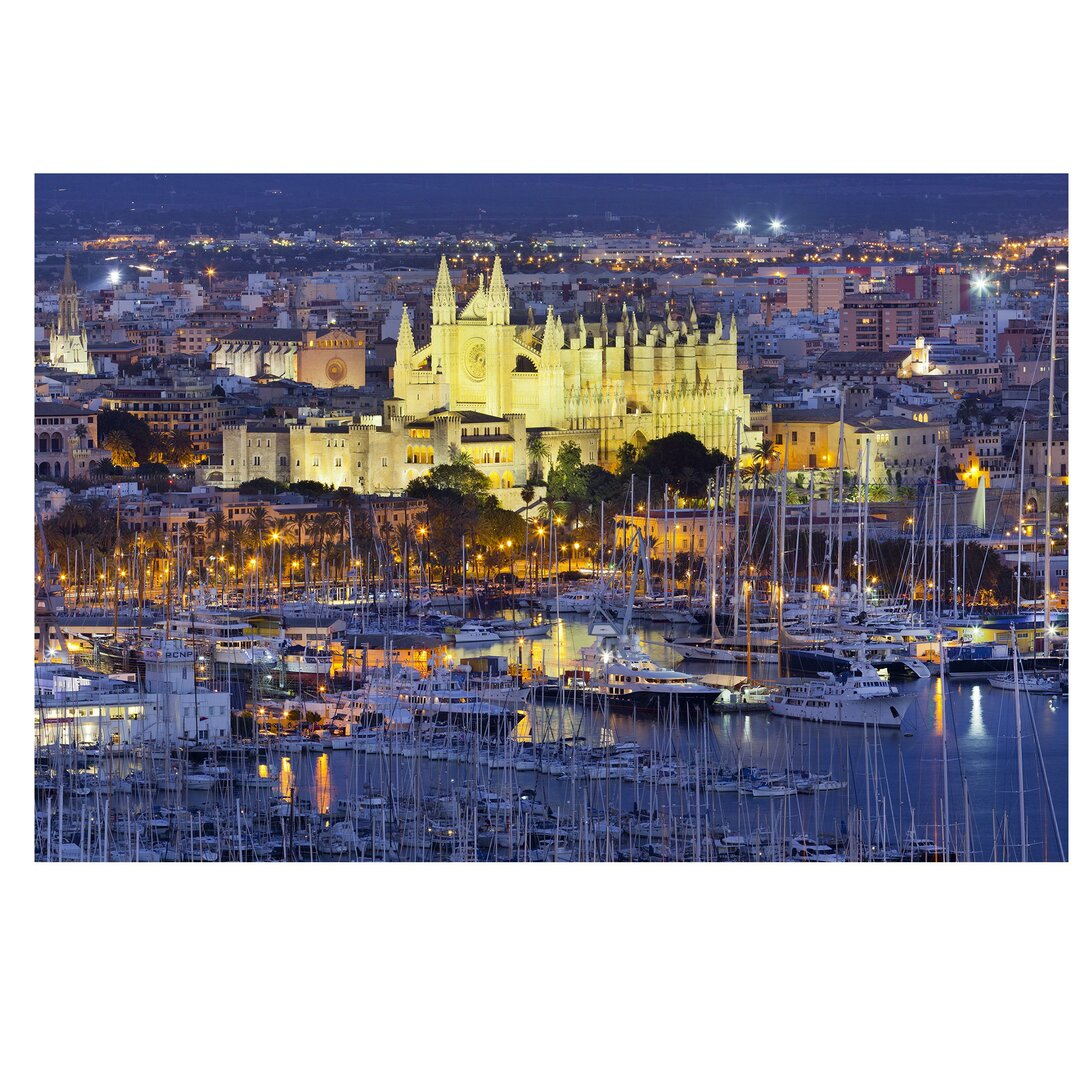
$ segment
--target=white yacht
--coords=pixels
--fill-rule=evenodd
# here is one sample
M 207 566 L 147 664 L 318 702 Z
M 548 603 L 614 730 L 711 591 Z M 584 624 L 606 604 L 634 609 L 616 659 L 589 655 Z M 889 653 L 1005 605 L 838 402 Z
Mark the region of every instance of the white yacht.
M 257 630 L 244 617 L 210 612 L 193 612 L 170 617 L 163 627 L 169 638 L 190 641 L 200 657 L 208 657 L 215 663 L 225 665 L 274 665 L 286 643 L 284 635 L 280 630 L 275 634 Z
M 496 642 L 500 640 L 499 636 L 491 626 L 485 623 L 476 621 L 467 621 L 449 635 L 444 635 L 445 639 L 459 645 L 488 644 Z
M 836 723 L 899 728 L 912 700 L 904 699 L 868 664 L 852 662 L 848 671 L 819 673 L 818 678 L 781 685 L 773 696 L 770 706 L 772 714 L 786 718 Z
M 1031 672 L 1020 672 L 1019 679 L 1019 687 L 1021 692 L 1033 694 L 1053 695 L 1062 693 L 1062 681 L 1060 675 L 1050 674 L 1039 674 Z M 989 676 L 988 683 L 997 690 L 1014 691 L 1017 685 L 1012 672 Z

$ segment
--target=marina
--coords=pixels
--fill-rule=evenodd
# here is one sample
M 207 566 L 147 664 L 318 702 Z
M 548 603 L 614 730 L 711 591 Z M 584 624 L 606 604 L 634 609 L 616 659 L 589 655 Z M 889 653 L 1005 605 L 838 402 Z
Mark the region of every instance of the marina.
M 877 692 L 883 701 L 902 703 L 900 723 L 872 715 L 852 725 L 785 716 L 784 707 L 767 712 L 730 710 L 721 703 L 620 708 L 556 677 L 559 694 L 539 700 L 496 679 L 481 693 L 447 694 L 450 681 L 429 683 L 418 672 L 323 702 L 319 715 L 334 721 L 299 734 L 154 747 L 38 745 L 37 854 L 41 859 L 492 861 L 847 861 L 1063 859 L 1067 852 L 1067 697 L 1024 694 L 1020 751 L 1025 761 L 1025 849 L 1021 850 L 1014 696 L 982 682 L 949 683 L 936 677 Z M 549 672 L 566 671 L 591 641 L 587 620 L 570 616 L 556 623 L 551 641 L 536 645 Z M 638 649 L 678 662 L 658 630 L 643 631 Z M 689 678 L 706 679 L 719 666 L 687 661 Z M 461 650 L 472 663 L 492 654 L 486 642 Z

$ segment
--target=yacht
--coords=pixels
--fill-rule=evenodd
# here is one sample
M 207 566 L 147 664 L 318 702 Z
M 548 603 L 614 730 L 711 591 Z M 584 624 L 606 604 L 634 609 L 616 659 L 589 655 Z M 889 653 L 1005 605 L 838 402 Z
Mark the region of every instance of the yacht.
M 852 662 L 848 670 L 819 672 L 816 678 L 782 685 L 773 696 L 770 707 L 773 714 L 785 718 L 837 723 L 899 728 L 912 701 L 901 699 L 896 688 L 891 686 L 868 664 Z
M 500 640 L 499 635 L 491 626 L 485 623 L 474 621 L 466 621 L 451 634 L 444 635 L 445 640 L 453 642 L 458 645 L 489 644 Z
M 1021 672 L 1019 676 L 1019 687 L 1022 692 L 1034 694 L 1053 695 L 1062 693 L 1062 677 L 1056 674 L 1038 674 Z M 989 676 L 988 681 L 991 686 L 999 690 L 1012 691 L 1016 689 L 1017 682 L 1011 672 Z
M 190 641 L 200 656 L 211 658 L 215 664 L 268 666 L 277 663 L 281 651 L 287 644 L 279 623 L 277 632 L 256 629 L 243 617 L 213 612 L 194 612 L 171 617 L 163 625 L 164 633 L 171 639 Z
M 682 704 L 709 708 L 717 701 L 718 689 L 690 679 L 685 673 L 661 667 L 654 663 L 644 650 L 637 635 L 631 631 L 627 635 L 601 634 L 594 645 L 583 648 L 580 653 L 582 668 L 565 672 L 567 685 L 578 685 L 584 694 L 606 700 L 614 707 L 644 707 L 661 709 Z

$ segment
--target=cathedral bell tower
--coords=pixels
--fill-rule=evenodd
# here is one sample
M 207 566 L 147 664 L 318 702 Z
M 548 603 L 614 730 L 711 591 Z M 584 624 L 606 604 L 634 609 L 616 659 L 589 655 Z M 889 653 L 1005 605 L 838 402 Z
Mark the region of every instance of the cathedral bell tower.
M 80 323 L 78 308 L 78 291 L 71 271 L 70 256 L 66 256 L 64 276 L 58 292 L 58 313 L 57 324 L 50 334 L 49 366 L 57 367 L 69 372 L 94 376 L 95 371 L 90 357 L 85 327 Z

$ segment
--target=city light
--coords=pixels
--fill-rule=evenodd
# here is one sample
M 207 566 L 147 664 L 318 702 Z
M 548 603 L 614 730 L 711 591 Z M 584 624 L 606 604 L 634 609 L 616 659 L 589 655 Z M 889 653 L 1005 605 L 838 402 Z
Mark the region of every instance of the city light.
M 735 223 L 735 230 L 738 232 L 746 232 L 749 228 L 749 222 L 745 219 L 739 218 Z
M 775 218 L 770 221 L 770 228 L 773 232 L 778 233 L 784 228 L 784 223 L 781 219 Z

